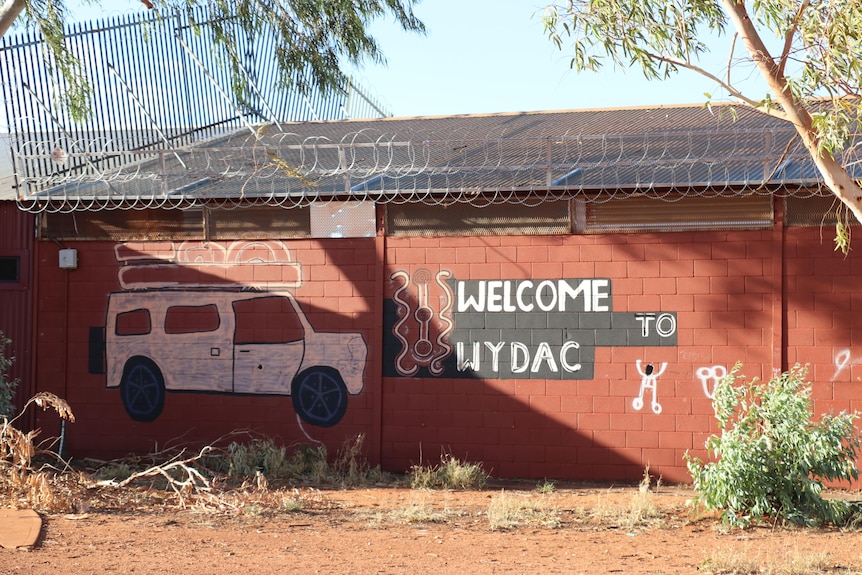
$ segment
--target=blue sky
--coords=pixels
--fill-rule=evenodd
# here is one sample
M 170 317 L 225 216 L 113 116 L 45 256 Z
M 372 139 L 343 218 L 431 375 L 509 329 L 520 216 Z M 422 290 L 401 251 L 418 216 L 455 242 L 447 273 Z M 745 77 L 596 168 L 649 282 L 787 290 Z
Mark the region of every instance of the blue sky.
M 397 116 L 558 110 L 705 102 L 704 92 L 716 91 L 713 83 L 690 72 L 668 82 L 647 82 L 638 70 L 605 70 L 600 73 L 576 73 L 569 68 L 569 53 L 560 50 L 545 36 L 541 21 L 542 3 L 528 0 L 427 0 L 417 7 L 416 13 L 426 24 L 429 33 L 424 37 L 402 33 L 393 25 L 377 24 L 373 30 L 388 57 L 389 67 L 367 68 L 356 76 L 364 83 L 372 86 Z
M 715 84 L 693 73 L 683 73 L 668 82 L 647 82 L 638 70 L 606 70 L 601 73 L 576 73 L 570 70 L 568 54 L 557 49 L 544 34 L 541 22 L 542 1 L 534 0 L 425 0 L 416 7 L 416 13 L 429 29 L 426 36 L 405 33 L 391 20 L 376 21 L 372 29 L 388 60 L 388 66 L 369 65 L 354 72 L 355 79 L 396 116 L 443 115 L 639 106 L 663 104 L 704 103 L 706 91 L 719 98 Z M 89 5 L 80 0 L 70 0 L 70 13 L 75 20 L 88 20 L 144 8 L 139 0 L 106 0 L 100 5 Z M 713 69 L 722 66 L 726 55 L 718 53 L 712 60 Z

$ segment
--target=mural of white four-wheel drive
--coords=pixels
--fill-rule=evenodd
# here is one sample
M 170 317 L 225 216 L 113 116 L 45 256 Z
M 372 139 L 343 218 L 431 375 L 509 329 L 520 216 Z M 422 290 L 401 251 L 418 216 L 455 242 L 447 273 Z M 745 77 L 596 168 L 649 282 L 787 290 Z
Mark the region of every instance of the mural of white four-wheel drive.
M 165 391 L 176 391 L 265 395 L 290 395 L 297 415 L 306 423 L 322 427 L 336 426 L 346 412 L 349 395 L 361 392 L 368 348 L 362 334 L 319 332 L 310 322 L 293 293 L 302 283 L 302 268 L 279 241 L 240 241 L 226 244 L 215 242 L 189 242 L 174 244 L 146 244 L 152 248 L 144 252 L 119 243 L 115 248 L 121 290 L 109 295 L 104 326 L 91 328 L 91 349 L 102 353 L 90 358 L 91 372 L 105 372 L 108 388 L 118 388 L 127 414 L 134 420 L 147 422 L 157 420 L 167 400 Z

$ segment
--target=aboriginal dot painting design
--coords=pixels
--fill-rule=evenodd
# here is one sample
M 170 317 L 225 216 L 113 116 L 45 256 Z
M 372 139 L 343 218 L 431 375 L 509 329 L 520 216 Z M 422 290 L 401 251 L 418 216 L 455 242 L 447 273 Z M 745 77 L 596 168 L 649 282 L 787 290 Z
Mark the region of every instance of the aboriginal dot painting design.
M 392 330 L 402 347 L 396 358 L 395 365 L 397 372 L 403 376 L 414 376 L 421 367 L 426 367 L 432 375 L 441 375 L 444 370 L 442 363 L 452 350 L 447 338 L 455 326 L 451 318 L 453 294 L 445 280 L 451 275 L 447 270 L 441 270 L 434 274 L 426 268 L 419 268 L 412 275 L 405 271 L 398 271 L 391 274 L 390 279 L 397 284 L 392 298 L 396 304 L 396 322 Z

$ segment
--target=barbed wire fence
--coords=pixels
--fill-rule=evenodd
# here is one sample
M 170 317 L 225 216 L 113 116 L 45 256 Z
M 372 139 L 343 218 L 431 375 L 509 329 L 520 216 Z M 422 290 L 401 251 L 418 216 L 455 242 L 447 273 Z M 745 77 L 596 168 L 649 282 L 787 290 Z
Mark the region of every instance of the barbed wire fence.
M 388 114 L 360 88 L 350 83 L 342 93 L 311 98 L 280 89 L 269 59 L 266 34 L 234 49 L 245 56 L 254 97 L 240 104 L 230 96 L 230 81 L 206 34 L 189 34 L 187 16 L 161 20 L 138 14 L 70 28 L 68 40 L 93 82 L 94 113 L 83 123 L 74 123 L 56 102 L 63 81 L 44 62 L 41 39 L 32 33 L 0 39 L 0 87 L 10 122 L 19 207 L 32 212 L 98 211 L 111 209 L 180 208 L 203 205 L 229 209 L 251 205 L 291 207 L 341 200 L 444 205 L 460 203 L 478 206 L 509 203 L 529 206 L 578 196 L 590 202 L 604 202 L 635 194 L 676 202 L 684 196 L 823 194 L 821 179 L 791 126 L 748 109 L 718 122 L 704 109 L 680 107 L 650 117 L 650 110 L 571 112 L 443 118 L 379 119 Z M 859 166 L 856 146 L 845 151 L 842 160 L 855 171 Z M 378 120 L 357 120 L 362 115 Z
M 55 166 L 50 173 L 38 173 L 34 167 L 24 171 L 33 175 L 23 183 L 32 192 L 19 198 L 23 207 L 32 211 L 124 209 L 145 207 L 176 208 L 215 203 L 225 209 L 248 204 L 293 207 L 335 200 L 373 201 L 379 203 L 469 204 L 478 205 L 509 203 L 531 205 L 580 195 L 598 203 L 635 193 L 675 202 L 683 191 L 687 196 L 743 196 L 794 193 L 819 194 L 820 180 L 805 148 L 794 144 L 794 132 L 791 127 L 630 134 L 588 134 L 535 138 L 501 137 L 453 139 L 432 139 L 417 129 L 425 120 L 384 123 L 397 131 L 381 132 L 378 127 L 354 130 L 352 125 L 335 124 L 343 130 L 338 137 L 315 135 L 325 124 L 262 125 L 252 134 L 244 131 L 182 148 L 151 150 L 115 151 L 123 146 L 101 139 L 55 142 L 29 141 L 18 155 L 19 162 Z M 63 169 L 66 162 L 87 166 L 75 171 Z

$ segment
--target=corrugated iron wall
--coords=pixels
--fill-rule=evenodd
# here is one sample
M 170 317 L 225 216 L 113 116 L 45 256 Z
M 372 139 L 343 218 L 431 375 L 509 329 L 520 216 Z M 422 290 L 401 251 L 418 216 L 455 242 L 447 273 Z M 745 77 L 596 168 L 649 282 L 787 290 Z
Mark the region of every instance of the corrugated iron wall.
M 20 281 L 14 284 L 0 284 L 0 329 L 6 337 L 12 340 L 12 344 L 5 352 L 16 359 L 8 375 L 20 381 L 15 403 L 19 406 L 32 394 L 34 388 L 32 379 L 33 311 L 35 289 L 34 266 L 33 256 L 34 252 L 35 218 L 33 214 L 19 210 L 14 201 L 0 201 L 0 255 L 20 257 Z

